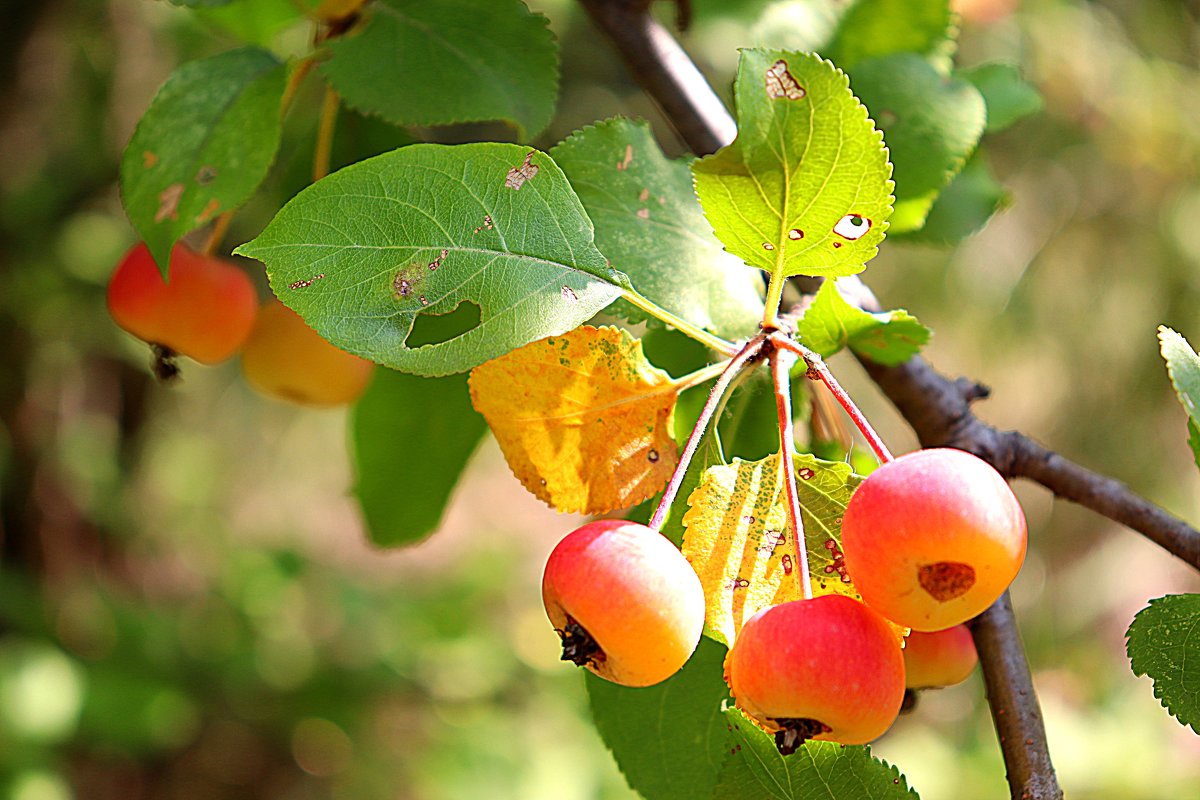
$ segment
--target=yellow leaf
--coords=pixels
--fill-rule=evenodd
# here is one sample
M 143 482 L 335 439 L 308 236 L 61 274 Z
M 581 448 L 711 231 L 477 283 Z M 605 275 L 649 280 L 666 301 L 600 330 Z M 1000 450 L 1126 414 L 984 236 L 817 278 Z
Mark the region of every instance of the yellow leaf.
M 736 458 L 731 464 L 709 467 L 688 500 L 689 508 L 683 519 L 685 530 L 682 551 L 699 575 L 706 595 L 706 624 L 713 635 L 731 646 L 744 622 L 764 607 L 803 598 L 800 572 L 787 514 L 780 455 L 774 454 L 760 461 L 748 462 Z M 794 458 L 813 596 L 839 592 L 861 600 L 846 575 L 840 547 L 842 518 L 849 498 L 862 479 L 841 462 L 828 462 L 803 453 Z M 907 629 L 892 625 L 901 640 L 907 633 Z
M 530 492 L 560 511 L 594 514 L 634 505 L 654 495 L 667 481 L 679 457 L 671 435 L 673 414 L 679 388 L 669 375 L 646 361 L 640 342 L 620 328 L 583 326 L 565 334 L 536 341 L 473 369 L 470 379 L 472 403 L 488 422 L 514 474 Z

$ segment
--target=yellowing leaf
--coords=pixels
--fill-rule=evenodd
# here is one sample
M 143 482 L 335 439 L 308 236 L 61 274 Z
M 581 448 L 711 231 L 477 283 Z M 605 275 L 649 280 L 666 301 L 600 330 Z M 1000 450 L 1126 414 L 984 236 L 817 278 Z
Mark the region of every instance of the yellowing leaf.
M 731 464 L 710 467 L 688 499 L 689 509 L 683 519 L 685 530 L 682 551 L 699 575 L 706 595 L 706 623 L 712 634 L 731 646 L 745 621 L 765 607 L 802 598 L 801 573 L 795 561 L 796 552 L 786 514 L 786 501 L 779 453 L 751 463 L 736 458 Z M 842 519 L 848 499 L 862 480 L 846 463 L 825 461 L 804 453 L 795 457 L 795 467 L 813 596 L 840 592 L 861 600 L 847 577 L 840 549 Z M 894 626 L 900 639 L 908 630 Z
M 678 460 L 677 446 L 671 437 L 673 414 L 679 388 L 668 374 L 647 362 L 640 342 L 619 328 L 583 326 L 565 334 L 536 341 L 475 368 L 470 377 L 471 402 L 489 423 L 514 474 L 533 494 L 560 511 L 594 514 L 634 505 L 652 496 L 665 484 Z

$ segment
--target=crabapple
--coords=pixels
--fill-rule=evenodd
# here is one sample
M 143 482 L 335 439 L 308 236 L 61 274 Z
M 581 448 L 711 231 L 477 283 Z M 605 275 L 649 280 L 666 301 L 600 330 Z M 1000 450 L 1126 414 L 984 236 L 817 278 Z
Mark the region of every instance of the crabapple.
M 146 245 L 140 242 L 124 256 L 114 271 L 107 288 L 107 304 L 111 316 L 120 327 L 161 350 L 166 358 L 178 353 L 205 364 L 214 364 L 234 355 L 250 333 L 258 307 L 257 291 L 247 274 L 230 262 L 196 253 L 181 243 L 175 244 L 170 257 L 169 280 L 165 282 Z
M 690 564 L 671 542 L 652 528 L 625 520 L 602 520 L 588 523 L 565 536 L 553 550 L 546 565 L 542 586 L 543 600 L 548 616 L 563 642 L 563 659 L 584 666 L 602 678 L 627 686 L 647 686 L 661 682 L 677 672 L 691 656 L 699 641 L 705 620 L 705 600 L 700 581 Z
M 810 738 L 850 744 L 867 743 L 884 733 L 898 716 L 904 694 L 904 661 L 897 637 L 883 617 L 855 599 L 844 595 L 832 594 L 770 606 L 751 617 L 742 628 L 725 660 L 725 676 L 738 707 L 775 734 L 776 747 L 786 756 Z
M 322 406 L 344 405 L 353 402 L 365 391 L 374 370 L 374 363 L 344 351 L 329 343 L 305 323 L 299 315 L 275 299 L 263 306 L 259 311 L 256 323 L 242 350 L 242 365 L 244 376 L 253 387 L 264 394 L 307 405 Z
M 1025 556 L 1027 537 L 1026 521 L 1019 503 L 1002 476 L 986 462 L 964 451 L 949 449 L 925 449 L 902 456 L 877 468 L 853 493 L 843 517 L 842 546 L 848 575 L 866 603 L 892 621 L 919 631 L 943 630 L 980 614 L 1002 594 L 1016 576 Z
M 914 631 L 906 638 L 904 652 L 906 687 L 912 689 L 934 688 L 954 685 L 967 679 L 978 663 L 978 657 L 970 631 L 965 625 L 957 625 L 944 630 L 931 632 Z

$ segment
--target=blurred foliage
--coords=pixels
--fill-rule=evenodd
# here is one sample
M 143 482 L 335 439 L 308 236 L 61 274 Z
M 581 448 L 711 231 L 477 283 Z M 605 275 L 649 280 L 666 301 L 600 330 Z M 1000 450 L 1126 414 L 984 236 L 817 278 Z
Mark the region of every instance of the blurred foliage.
M 176 63 L 233 47 L 236 30 L 287 56 L 303 50 L 309 34 L 289 1 L 247 16 L 236 2 L 198 12 L 148 0 L 62 0 L 10 5 L 0 49 L 0 354 L 0 556 L 0 790 L 18 800 L 85 798 L 616 798 L 630 795 L 591 727 L 580 676 L 559 665 L 538 601 L 538 575 L 549 546 L 573 522 L 545 511 L 517 485 L 490 442 L 474 457 L 440 532 L 414 550 L 384 554 L 368 549 L 351 503 L 344 414 L 290 409 L 250 394 L 232 366 L 187 369 L 184 385 L 167 391 L 149 383 L 145 351 L 111 326 L 102 302 L 106 275 L 134 236 L 117 202 L 116 165 L 138 117 Z M 1158 323 L 1200 339 L 1200 10 L 1177 0 L 961 0 L 959 64 L 1015 63 L 1044 95 L 1045 110 L 990 138 L 987 159 L 1011 201 L 989 184 L 967 190 L 973 200 L 1007 208 L 957 250 L 888 241 L 865 276 L 886 303 L 906 307 L 937 332 L 926 354 L 945 373 L 971 375 L 994 388 L 978 413 L 1001 427 L 1021 429 L 1086 465 L 1111 474 L 1188 520 L 1200 520 L 1200 497 L 1179 410 L 1156 349 Z M 1032 526 L 1032 553 L 1013 590 L 1062 783 L 1076 800 L 1126 800 L 1193 796 L 1200 786 L 1200 740 L 1168 717 L 1125 661 L 1122 633 L 1149 597 L 1198 589 L 1196 574 L 1138 537 L 1032 487 L 1018 486 Z M 925 799 L 1007 797 L 999 753 L 978 679 L 930 694 L 874 750 L 900 767 Z M 679 140 L 569 0 L 537 0 L 561 43 L 563 84 L 558 113 L 536 144 L 546 148 L 585 124 L 618 113 L 647 118 L 669 155 L 681 152 Z M 784 25 L 809 26 L 805 2 L 697 0 L 685 43 L 727 99 L 739 46 L 770 43 Z M 320 88 L 310 80 L 287 123 L 282 154 L 263 191 L 235 221 L 228 242 L 246 242 L 308 178 Z M 403 131 L 346 111 L 339 122 L 334 166 L 411 141 L 506 137 L 487 125 Z M 846 356 L 832 362 L 899 452 L 915 446 L 910 434 Z

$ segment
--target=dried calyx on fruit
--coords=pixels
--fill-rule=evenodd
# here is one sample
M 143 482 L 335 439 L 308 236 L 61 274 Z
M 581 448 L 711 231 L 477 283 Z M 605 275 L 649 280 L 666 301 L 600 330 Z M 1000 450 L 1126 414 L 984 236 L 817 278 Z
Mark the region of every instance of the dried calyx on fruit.
M 769 607 L 750 618 L 740 631 L 725 661 L 725 676 L 738 707 L 775 736 L 777 748 L 787 756 L 810 738 L 854 745 L 869 742 L 884 733 L 898 716 L 904 693 L 904 666 L 898 636 L 883 618 L 857 600 L 843 595 L 824 595 L 808 600 L 800 600 Z
M 567 535 L 552 551 L 544 572 L 542 591 L 546 611 L 563 644 L 563 658 L 585 667 L 602 678 L 627 686 L 647 686 L 663 681 L 681 668 L 698 645 L 704 622 L 704 594 L 694 570 L 674 545 L 655 530 L 641 524 L 620 520 L 605 520 L 589 523 Z

